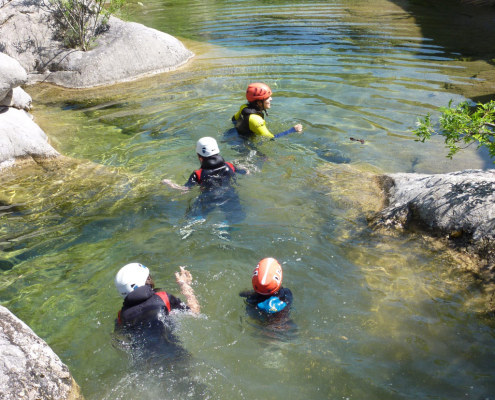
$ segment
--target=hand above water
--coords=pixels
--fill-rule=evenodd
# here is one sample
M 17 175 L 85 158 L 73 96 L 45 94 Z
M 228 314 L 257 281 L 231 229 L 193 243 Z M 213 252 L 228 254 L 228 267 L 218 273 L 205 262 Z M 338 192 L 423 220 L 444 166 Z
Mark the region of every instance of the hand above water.
M 186 267 L 182 266 L 180 266 L 180 271 L 175 273 L 176 281 L 179 285 L 184 284 L 190 285 L 192 282 L 192 276 L 190 272 L 191 271 L 186 270 Z
M 303 128 L 302 124 L 296 124 L 294 127 L 295 131 L 298 132 L 302 132 Z
M 174 189 L 177 189 L 183 191 L 187 191 L 188 189 L 187 187 L 180 185 L 176 183 L 169 179 L 164 179 L 160 182 Z

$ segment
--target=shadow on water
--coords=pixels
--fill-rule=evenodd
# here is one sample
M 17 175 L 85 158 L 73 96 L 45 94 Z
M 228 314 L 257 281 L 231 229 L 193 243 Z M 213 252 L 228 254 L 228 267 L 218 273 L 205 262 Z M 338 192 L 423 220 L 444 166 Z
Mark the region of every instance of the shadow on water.
M 400 1 L 390 0 L 414 16 L 421 29 L 423 37 L 433 39 L 439 45 L 454 53 L 458 53 L 460 57 L 467 57 L 482 60 L 495 64 L 495 27 L 494 21 L 495 17 L 495 2 L 491 0 L 485 1 L 459 1 L 439 0 L 435 1 L 423 0 Z

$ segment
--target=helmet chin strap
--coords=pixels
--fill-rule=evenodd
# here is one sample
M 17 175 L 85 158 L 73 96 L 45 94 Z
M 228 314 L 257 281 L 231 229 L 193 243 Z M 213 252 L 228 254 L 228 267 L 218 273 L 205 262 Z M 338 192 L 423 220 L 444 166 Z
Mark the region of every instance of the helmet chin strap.
M 265 115 L 268 115 L 268 113 L 266 109 L 265 108 L 264 104 L 264 100 L 259 100 L 261 103 L 261 111 L 265 113 Z

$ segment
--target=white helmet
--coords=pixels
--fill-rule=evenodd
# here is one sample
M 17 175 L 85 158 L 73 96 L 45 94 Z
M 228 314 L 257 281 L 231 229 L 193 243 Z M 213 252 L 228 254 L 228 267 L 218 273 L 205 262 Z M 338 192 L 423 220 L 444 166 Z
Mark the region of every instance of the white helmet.
M 118 291 L 120 295 L 124 298 L 130 293 L 134 290 L 141 286 L 145 285 L 146 282 L 149 276 L 149 269 L 145 266 L 139 263 L 130 263 L 121 268 L 118 272 L 115 278 L 115 284 Z
M 211 137 L 204 137 L 200 139 L 199 139 L 196 146 L 196 153 L 203 157 L 209 157 L 220 153 L 220 151 L 217 143 L 215 139 Z

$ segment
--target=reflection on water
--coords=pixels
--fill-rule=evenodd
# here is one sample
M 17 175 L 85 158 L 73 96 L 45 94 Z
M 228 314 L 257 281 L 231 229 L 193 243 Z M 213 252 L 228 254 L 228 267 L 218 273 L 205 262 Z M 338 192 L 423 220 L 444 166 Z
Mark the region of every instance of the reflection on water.
M 206 398 L 417 399 L 490 398 L 494 392 L 494 324 L 480 316 L 485 299 L 477 281 L 462 272 L 463 261 L 420 235 L 370 231 L 366 218 L 381 207 L 381 196 L 373 175 L 384 172 L 445 172 L 458 169 L 491 167 L 485 156 L 470 148 L 449 162 L 440 137 L 421 145 L 410 135 L 417 117 L 463 97 L 448 90 L 479 83 L 467 67 L 431 39 L 422 37 L 413 16 L 386 1 L 287 2 L 280 0 L 253 4 L 243 1 L 173 3 L 155 0 L 135 6 L 131 18 L 181 37 L 198 56 L 178 71 L 108 88 L 74 91 L 41 85 L 27 89 L 34 98 L 36 119 L 61 153 L 79 160 L 43 165 L 19 175 L 6 171 L 0 184 L 0 300 L 34 329 L 68 364 L 87 399 Z M 194 277 L 194 288 L 202 307 L 203 318 L 181 318 L 175 331 L 188 355 L 185 363 L 162 362 L 137 368 L 126 352 L 111 346 L 114 317 L 121 303 L 112 281 L 119 267 L 135 260 L 151 267 L 166 291 L 177 292 L 173 273 L 179 265 L 188 265 Z M 200 191 L 178 193 L 159 183 L 166 178 L 182 183 L 197 166 L 194 143 L 203 135 L 217 138 L 224 158 L 253 172 L 239 178 L 235 188 L 245 217 L 227 225 L 219 208 L 196 222 L 187 218 L 186 211 L 196 200 Z M 238 293 L 249 285 L 250 273 L 261 257 L 275 257 L 284 265 L 284 282 L 295 294 L 289 329 L 271 330 L 251 320 Z M 264 80 L 275 90 L 267 122 L 272 131 L 282 131 L 300 121 L 305 131 L 273 141 L 245 144 L 234 135 L 230 118 L 243 102 L 247 83 Z

